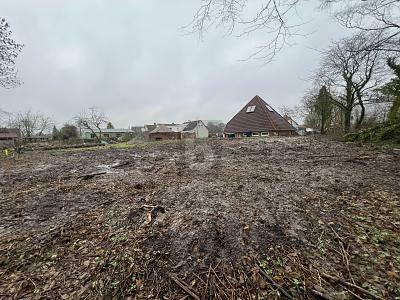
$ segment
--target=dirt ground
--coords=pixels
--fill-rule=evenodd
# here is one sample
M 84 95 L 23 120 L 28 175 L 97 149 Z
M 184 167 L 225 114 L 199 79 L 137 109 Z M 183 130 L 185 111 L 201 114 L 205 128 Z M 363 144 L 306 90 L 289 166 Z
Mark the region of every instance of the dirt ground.
M 128 148 L 32 152 L 0 159 L 0 299 L 292 299 L 400 299 L 400 152 L 346 144 L 309 137 L 290 138 L 192 141 L 146 144 Z

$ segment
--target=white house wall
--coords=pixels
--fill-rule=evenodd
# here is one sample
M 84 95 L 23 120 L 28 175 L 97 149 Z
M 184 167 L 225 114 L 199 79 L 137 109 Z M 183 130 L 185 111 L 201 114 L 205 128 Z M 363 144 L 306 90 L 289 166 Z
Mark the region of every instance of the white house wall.
M 193 131 L 196 135 L 196 138 L 208 138 L 209 134 L 209 132 L 206 126 L 201 122 L 199 122 Z

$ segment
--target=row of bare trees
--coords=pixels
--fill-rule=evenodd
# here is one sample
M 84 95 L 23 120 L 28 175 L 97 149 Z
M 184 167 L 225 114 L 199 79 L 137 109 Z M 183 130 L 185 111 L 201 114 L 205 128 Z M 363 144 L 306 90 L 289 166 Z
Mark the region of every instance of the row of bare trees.
M 39 136 L 48 133 L 53 125 L 51 118 L 39 113 L 32 112 L 30 109 L 24 112 L 20 112 L 13 114 L 0 109 L 0 127 L 6 127 L 15 128 L 19 130 L 21 134 L 25 137 Z
M 20 112 L 12 116 L 10 123 L 11 127 L 19 129 L 19 130 L 23 136 L 28 137 L 36 136 L 40 136 L 46 133 L 52 128 L 53 122 L 51 118 L 39 113 L 34 113 L 30 110 L 22 113 Z
M 8 23 L 4 18 L 0 18 L 0 87 L 7 88 L 14 88 L 22 83 L 17 77 L 16 60 L 19 54 L 22 49 L 23 45 L 16 42 L 12 37 L 12 32 Z M 39 113 L 35 113 L 30 110 L 13 114 L 0 110 L 0 126 L 17 128 L 25 138 L 37 135 L 42 135 L 51 131 L 55 123 L 48 117 Z M 97 140 L 101 142 L 102 128 L 107 124 L 108 120 L 103 112 L 97 108 L 91 107 L 74 118 L 77 126 L 82 129 L 90 130 Z
M 0 127 L 18 128 L 22 136 L 26 137 L 39 136 L 51 133 L 54 128 L 54 122 L 51 118 L 39 113 L 35 113 L 30 110 L 13 114 L 0 109 Z M 78 115 L 73 118 L 73 123 L 75 123 L 76 127 L 80 129 L 89 130 L 100 143 L 102 136 L 102 131 L 104 127 L 112 128 L 112 124 L 101 109 L 94 107 L 92 107 L 83 111 Z M 69 131 L 73 124 L 67 124 L 67 126 Z

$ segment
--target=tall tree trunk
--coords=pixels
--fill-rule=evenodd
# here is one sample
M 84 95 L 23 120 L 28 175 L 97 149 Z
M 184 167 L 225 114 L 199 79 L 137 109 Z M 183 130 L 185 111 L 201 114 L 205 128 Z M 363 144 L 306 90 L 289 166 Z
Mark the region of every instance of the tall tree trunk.
M 352 77 L 348 77 L 347 79 L 346 77 L 346 104 L 344 112 L 344 132 L 347 133 L 350 131 L 351 127 L 351 115 L 355 98 L 352 82 Z
M 359 118 L 357 120 L 356 126 L 358 129 L 361 125 L 364 119 L 365 115 L 365 108 L 362 97 L 361 91 L 357 89 L 356 91 L 356 95 L 358 100 L 358 104 L 359 104 L 361 108 L 361 112 Z
M 90 130 L 91 132 L 95 137 L 100 144 L 101 142 L 101 140 L 95 132 L 91 127 L 87 126 L 86 128 Z
M 393 123 L 399 121 L 400 119 L 400 96 L 397 96 L 393 103 L 391 108 L 389 112 L 388 118 L 389 122 Z
M 361 112 L 359 117 L 357 121 L 357 127 L 358 129 L 361 125 L 364 119 L 365 115 L 365 107 L 363 103 L 364 102 L 360 102 Z
M 322 115 L 321 122 L 321 126 L 320 130 L 321 134 L 325 134 L 326 132 L 325 128 L 326 126 L 326 119 L 324 115 Z
M 351 109 L 349 109 L 347 108 L 344 112 L 344 132 L 347 133 L 350 131 L 351 125 Z
M 96 128 L 97 128 L 99 132 L 99 136 L 96 135 L 97 138 L 100 143 L 101 143 L 102 136 L 102 132 L 100 126 L 96 126 Z

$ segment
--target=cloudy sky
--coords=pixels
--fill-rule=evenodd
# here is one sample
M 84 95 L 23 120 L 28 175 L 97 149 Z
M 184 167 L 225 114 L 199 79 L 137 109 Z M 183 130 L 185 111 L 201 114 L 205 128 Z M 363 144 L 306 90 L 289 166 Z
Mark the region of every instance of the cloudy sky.
M 297 104 L 310 84 L 307 79 L 313 69 L 319 64 L 319 53 L 314 49 L 323 49 L 332 40 L 344 35 L 346 31 L 338 25 L 326 14 L 315 9 L 315 2 L 309 1 L 299 9 L 297 18 L 309 22 L 300 29 L 308 36 L 296 38 L 294 45 L 287 47 L 276 56 L 273 62 L 266 64 L 259 60 L 242 61 L 267 39 L 262 31 L 244 38 L 225 36 L 221 30 L 212 30 L 200 41 L 197 35 L 187 35 L 180 27 L 189 23 L 199 4 L 199 0 L 56 0 L 1 0 L 0 5 L 1 17 L 5 17 L 12 28 L 14 39 L 26 45 L 18 60 L 19 77 L 25 82 L 21 87 L 9 90 L 0 89 L 0 108 L 10 112 L 23 111 L 29 109 L 51 116 L 59 125 L 69 121 L 83 109 L 93 106 L 103 109 L 114 124 L 121 128 L 155 122 L 179 122 L 196 119 L 211 119 L 227 121 L 257 93 L 275 108 Z

